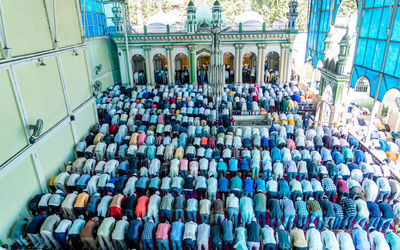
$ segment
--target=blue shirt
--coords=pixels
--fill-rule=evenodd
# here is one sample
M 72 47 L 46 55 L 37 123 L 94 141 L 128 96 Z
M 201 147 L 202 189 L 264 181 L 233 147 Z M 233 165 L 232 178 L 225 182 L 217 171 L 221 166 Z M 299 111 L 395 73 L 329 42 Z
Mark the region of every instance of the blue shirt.
M 222 177 L 219 181 L 219 191 L 222 192 L 228 192 L 229 188 L 229 183 L 228 179 L 227 179 L 224 177 Z
M 329 149 L 325 148 L 322 148 L 320 152 L 322 160 L 325 161 L 332 161 L 332 157 L 330 152 Z
M 240 169 L 243 170 L 247 170 L 248 172 L 249 168 L 249 162 L 246 160 L 242 160 L 240 163 Z
M 269 144 L 270 148 L 272 148 L 276 147 L 276 140 L 272 138 L 269 139 Z
M 180 221 L 176 221 L 172 223 L 171 240 L 182 240 L 183 233 L 184 227 L 184 223 L 183 223 Z
M 259 179 L 255 182 L 256 190 L 257 191 L 262 190 L 260 191 L 266 192 L 266 184 L 265 180 L 261 179 Z
M 244 182 L 244 192 L 254 193 L 253 192 L 253 180 L 250 178 L 246 178 Z
M 281 157 L 281 153 L 279 148 L 273 148 L 271 151 L 271 157 L 273 162 L 275 162 L 279 160 L 280 161 L 282 161 Z
M 353 237 L 353 241 L 355 249 L 358 250 L 370 249 L 370 246 L 367 233 L 365 230 L 358 229 L 354 229 L 352 233 Z
M 234 171 L 234 172 L 238 171 L 238 160 L 233 158 L 229 160 L 229 169 L 230 171 Z
M 344 159 L 342 154 L 339 151 L 335 150 L 332 154 L 333 162 L 334 160 L 335 164 L 337 164 L 344 163 Z
M 381 212 L 378 205 L 374 202 L 370 201 L 367 201 L 367 206 L 370 213 L 370 218 L 381 218 Z

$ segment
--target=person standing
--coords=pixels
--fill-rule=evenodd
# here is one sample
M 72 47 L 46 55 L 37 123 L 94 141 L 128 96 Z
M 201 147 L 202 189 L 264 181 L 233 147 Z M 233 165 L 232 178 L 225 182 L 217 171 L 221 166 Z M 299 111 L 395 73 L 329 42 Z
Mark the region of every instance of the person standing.
M 111 236 L 113 244 L 115 248 L 115 249 L 119 249 L 126 250 L 127 248 L 125 241 L 125 235 L 127 231 L 129 225 L 128 218 L 125 216 L 123 216 L 122 219 L 116 222 L 115 227 L 113 231 Z
M 211 249 L 214 250 L 222 250 L 222 237 L 221 239 L 222 232 L 222 228 L 220 224 L 215 221 L 211 227 Z
M 99 227 L 97 231 L 97 235 L 100 246 L 102 250 L 113 249 L 113 245 L 111 239 L 111 234 L 115 224 L 115 219 L 112 217 L 106 217 L 102 222 Z
M 390 248 L 387 242 L 383 233 L 381 232 L 376 231 L 374 228 L 370 228 L 372 229 L 369 229 L 369 241 L 371 248 L 371 250 L 390 250 Z
M 232 249 L 234 238 L 233 229 L 233 225 L 232 221 L 225 218 L 225 220 L 221 223 L 222 231 L 223 248 L 226 249 L 227 245 L 229 249 Z
M 319 231 L 319 230 L 316 229 L 314 224 L 312 223 L 310 223 L 309 228 L 306 233 L 306 238 L 308 245 L 308 249 L 311 250 L 322 250 L 323 248 L 322 242 L 321 239 L 321 235 Z
M 307 250 L 308 243 L 307 242 L 305 238 L 304 231 L 301 229 L 294 227 L 290 232 L 290 241 L 292 246 L 294 250 Z
M 276 233 L 276 239 L 278 247 L 279 250 L 289 250 L 292 248 L 291 243 L 290 236 L 289 232 L 285 231 L 284 226 L 280 224 L 279 229 Z
M 183 238 L 185 245 L 185 249 L 190 250 L 195 250 L 196 238 L 197 229 L 197 225 L 193 220 L 189 220 L 189 221 L 185 223 L 185 227 L 184 231 Z
M 261 228 L 256 219 L 257 218 L 253 218 L 251 223 L 247 226 L 247 236 L 248 246 L 249 250 L 252 250 L 253 248 L 253 247 L 257 250 L 260 248 L 260 240 Z
M 173 250 L 182 250 L 182 240 L 184 229 L 184 224 L 179 217 L 175 222 L 172 223 L 171 241 Z
M 143 228 L 143 232 L 141 237 L 142 239 L 143 250 L 150 249 L 154 249 L 153 246 L 153 235 L 157 225 L 154 222 L 150 217 L 145 223 Z
M 361 227 L 357 224 L 356 224 L 352 232 L 354 246 L 356 250 L 369 250 L 370 248 L 369 240 L 368 239 L 368 235 L 366 231 Z
M 133 248 L 140 249 L 140 245 L 139 244 L 143 228 L 143 222 L 140 216 L 137 218 L 129 222 L 129 224 L 128 229 L 126 234 L 126 238 L 128 242 L 129 248 Z M 143 196 L 138 199 L 144 197 L 146 196 Z
M 80 233 L 80 237 L 83 244 L 84 248 L 93 249 L 97 249 L 97 243 L 95 231 L 97 231 L 98 227 L 100 226 L 99 219 L 98 217 L 93 217 L 92 219 L 87 222 Z
M 197 239 L 197 249 L 202 250 L 202 246 L 204 249 L 204 250 L 208 250 L 209 241 L 210 233 L 210 225 L 207 224 L 203 222 L 203 223 L 198 226 Z
M 57 240 L 63 249 L 70 249 L 70 247 L 67 241 L 68 232 L 72 224 L 72 221 L 68 219 L 64 219 L 62 220 L 61 220 L 54 232 L 55 239 Z
M 169 238 L 168 234 L 171 229 L 171 224 L 170 226 L 169 222 L 163 222 L 157 225 L 156 238 L 157 245 L 159 250 L 161 250 L 164 248 L 165 250 L 169 250 L 169 242 L 168 238 Z
M 54 232 L 57 226 L 60 221 L 60 218 L 58 214 L 54 214 L 49 216 L 44 220 L 44 221 L 40 228 L 40 233 L 41 235 L 44 240 L 46 246 L 50 249 L 54 246 L 55 248 L 59 249 L 60 245 L 54 236 Z
M 80 215 L 78 219 L 74 220 L 68 234 L 70 239 L 71 239 L 73 249 L 80 249 L 83 247 L 80 238 L 80 233 L 84 227 L 86 222 L 84 220 L 84 216 L 82 215 Z

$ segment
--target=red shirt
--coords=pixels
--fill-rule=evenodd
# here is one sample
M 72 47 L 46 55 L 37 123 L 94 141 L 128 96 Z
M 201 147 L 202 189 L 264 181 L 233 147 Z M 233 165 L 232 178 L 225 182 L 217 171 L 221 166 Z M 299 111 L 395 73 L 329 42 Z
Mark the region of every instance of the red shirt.
M 160 223 L 157 228 L 156 235 L 156 239 L 168 239 L 168 233 L 171 227 L 171 225 L 167 223 Z
M 339 192 L 349 192 L 348 185 L 347 187 L 347 183 L 346 181 L 342 179 L 338 179 L 336 182 L 337 190 Z

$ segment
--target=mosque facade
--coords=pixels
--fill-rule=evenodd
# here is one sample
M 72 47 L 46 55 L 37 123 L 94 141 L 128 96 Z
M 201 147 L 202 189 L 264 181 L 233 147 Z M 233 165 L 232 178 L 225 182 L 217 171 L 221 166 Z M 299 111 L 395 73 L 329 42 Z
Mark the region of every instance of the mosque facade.
M 241 14 L 235 18 L 233 25 L 228 25 L 224 16 L 223 8 L 217 0 L 212 6 L 204 4 L 197 8 L 191 0 L 186 9 L 186 16 L 184 22 L 179 23 L 177 15 L 160 11 L 149 19 L 142 29 L 134 30 L 125 35 L 122 19 L 114 18 L 120 32 L 112 36 L 117 45 L 121 72 L 121 79 L 123 83 L 143 84 L 200 83 L 208 82 L 208 67 L 210 60 L 212 35 L 207 31 L 212 27 L 218 26 L 223 31 L 220 36 L 223 59 L 225 67 L 225 81 L 231 83 L 240 83 L 247 82 L 252 83 L 271 82 L 280 79 L 281 83 L 290 80 L 293 42 L 298 32 L 296 27 L 297 11 L 297 1 L 292 1 L 289 5 L 290 10 L 287 16 L 287 22 L 280 22 L 272 24 L 267 24 L 261 15 L 249 7 Z M 122 12 L 116 6 L 113 10 L 115 18 Z

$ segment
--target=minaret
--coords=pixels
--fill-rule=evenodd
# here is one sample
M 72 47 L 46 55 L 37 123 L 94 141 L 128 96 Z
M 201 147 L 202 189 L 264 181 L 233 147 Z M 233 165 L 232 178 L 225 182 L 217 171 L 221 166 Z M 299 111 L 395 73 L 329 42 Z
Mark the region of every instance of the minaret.
M 196 31 L 197 26 L 196 15 L 196 8 L 193 2 L 191 1 L 189 1 L 187 9 L 187 15 L 186 28 L 188 33 L 195 33 Z
M 296 1 L 292 1 L 290 2 L 289 3 L 289 12 L 287 13 L 288 25 L 288 30 L 296 30 L 296 22 L 298 15 L 297 9 L 298 5 L 298 2 Z
M 113 15 L 112 20 L 114 24 L 116 30 L 114 31 L 117 33 L 122 33 L 123 31 L 123 18 L 121 9 L 119 5 L 120 4 L 113 4 L 112 11 Z
M 222 7 L 219 2 L 220 1 L 216 0 L 212 8 L 212 26 L 216 26 L 215 25 L 221 29 L 222 27 Z
M 344 74 L 345 66 L 350 55 L 350 42 L 351 38 L 349 34 L 348 33 L 348 27 L 345 35 L 344 35 L 339 44 L 340 48 L 339 57 L 338 55 L 339 60 L 337 64 L 336 73 L 342 75 Z
M 324 42 L 324 51 L 323 51 L 325 58 L 327 55 L 327 54 L 331 47 L 332 41 L 332 30 L 335 28 L 331 27 L 330 31 L 327 35 L 323 42 Z

